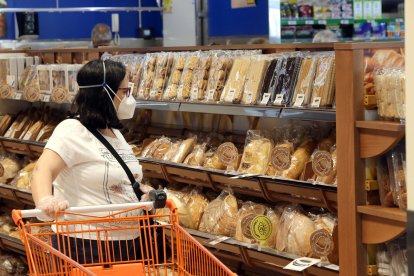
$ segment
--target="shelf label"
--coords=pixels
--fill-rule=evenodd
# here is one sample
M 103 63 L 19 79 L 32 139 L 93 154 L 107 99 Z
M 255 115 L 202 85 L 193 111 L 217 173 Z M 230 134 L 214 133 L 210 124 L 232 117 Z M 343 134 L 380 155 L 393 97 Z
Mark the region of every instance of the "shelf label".
M 15 84 L 16 77 L 13 75 L 7 75 L 6 78 L 6 83 L 10 86 L 14 88 Z
M 341 20 L 340 23 L 343 24 L 350 24 L 350 21 L 348 20 Z
M 21 100 L 22 96 L 22 94 L 20 93 L 16 93 L 13 95 L 13 99 L 17 100 Z
M 305 23 L 307 25 L 313 25 L 314 23 L 314 21 L 312 20 L 306 20 Z
M 153 99 L 156 97 L 156 92 L 158 91 L 154 90 L 151 90 L 150 93 L 150 98 Z
M 211 89 L 208 91 L 207 100 L 208 101 L 214 101 L 214 99 L 215 89 Z
M 305 98 L 305 94 L 298 94 L 295 101 L 293 106 L 295 107 L 299 107 L 302 106 L 303 103 Z
M 318 108 L 320 107 L 321 97 L 316 97 L 312 100 L 311 107 L 314 108 Z
M 234 99 L 235 94 L 235 90 L 234 88 L 230 88 L 227 95 L 226 94 L 226 98 L 225 101 L 228 102 L 232 102 Z
M 45 102 L 50 102 L 50 95 L 43 95 L 43 97 L 42 101 Z
M 271 94 L 269 93 L 264 93 L 262 98 L 261 103 L 263 105 L 267 105 L 267 104 L 269 101 Z
M 318 24 L 322 25 L 326 25 L 327 23 L 327 21 L 325 20 L 318 20 Z
M 288 25 L 296 25 L 297 21 L 295 20 L 289 20 L 288 23 Z
M 324 177 L 331 174 L 333 172 L 334 168 L 334 164 L 333 159 L 331 155 L 328 151 L 324 151 L 322 150 L 320 151 L 316 151 L 312 157 L 312 169 L 315 174 L 320 177 Z
M 177 93 L 177 99 L 182 100 L 183 100 L 183 91 L 184 85 L 182 84 L 180 85 L 179 85 Z
M 215 245 L 224 241 L 228 239 L 230 239 L 230 237 L 222 236 L 214 240 L 209 242 L 208 244 L 213 245 Z
M 248 104 L 252 104 L 253 96 L 253 92 L 249 91 L 247 91 L 246 94 L 246 99 L 245 103 Z
M 130 92 L 132 95 L 132 93 L 134 89 L 135 84 L 133 82 L 129 82 L 128 84 L 128 88 L 130 88 Z
M 301 257 L 294 260 L 283 268 L 285 269 L 297 271 L 302 271 L 314 265 L 319 263 L 322 260 L 318 259 L 305 257 Z
M 191 92 L 191 100 L 198 100 L 198 88 L 193 88 Z
M 277 93 L 276 98 L 274 102 L 275 105 L 282 105 L 283 99 L 283 94 L 278 94 Z

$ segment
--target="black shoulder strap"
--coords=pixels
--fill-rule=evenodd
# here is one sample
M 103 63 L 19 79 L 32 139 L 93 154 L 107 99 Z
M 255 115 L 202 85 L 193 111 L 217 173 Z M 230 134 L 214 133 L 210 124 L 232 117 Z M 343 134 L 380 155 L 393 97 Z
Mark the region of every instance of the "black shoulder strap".
M 129 168 L 109 142 L 108 142 L 98 130 L 89 128 L 85 126 L 103 145 L 107 148 L 122 167 L 127 175 L 130 181 L 134 191 L 139 200 L 140 200 L 143 194 L 139 187 L 139 183 L 137 183 L 130 169 Z

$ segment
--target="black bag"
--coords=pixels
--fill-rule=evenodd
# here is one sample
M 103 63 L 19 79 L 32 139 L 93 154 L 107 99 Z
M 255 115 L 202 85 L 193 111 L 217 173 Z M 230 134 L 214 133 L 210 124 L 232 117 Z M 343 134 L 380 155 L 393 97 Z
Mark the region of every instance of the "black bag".
M 149 250 L 148 254 L 152 255 L 149 259 L 155 259 L 156 263 L 160 263 L 164 261 L 164 256 L 169 256 L 170 252 L 169 247 L 164 242 L 166 239 L 162 236 L 165 236 L 165 231 L 160 227 L 156 227 L 157 223 L 151 218 L 148 225 L 155 226 L 150 228 L 141 228 L 140 238 L 142 239 L 142 244 L 152 244 L 152 246 L 148 246 Z M 135 179 L 131 171 L 123 160 L 120 156 L 112 146 L 103 136 L 98 130 L 89 128 L 85 126 L 106 148 L 110 151 L 113 156 L 119 163 L 122 167 L 127 175 L 131 183 L 134 193 L 140 201 L 143 193 L 140 189 L 140 185 Z M 157 191 L 153 190 L 150 194 L 150 200 L 154 202 L 154 208 L 163 208 L 167 197 L 164 191 Z M 147 211 L 145 209 L 143 214 L 148 215 Z M 146 259 L 149 257 L 147 256 L 140 256 Z M 151 236 L 154 237 L 154 233 L 157 238 L 150 238 Z M 145 255 L 145 248 L 142 249 Z M 158 252 L 157 256 L 155 256 L 155 252 Z M 141 227 L 143 225 L 141 220 Z M 149 233 L 152 232 L 152 235 Z M 157 250 L 154 248 L 157 247 Z

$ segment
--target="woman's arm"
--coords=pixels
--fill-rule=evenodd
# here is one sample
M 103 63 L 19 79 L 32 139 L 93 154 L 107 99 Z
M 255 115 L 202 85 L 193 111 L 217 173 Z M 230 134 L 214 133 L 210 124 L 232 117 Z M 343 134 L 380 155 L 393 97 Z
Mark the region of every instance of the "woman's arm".
M 66 164 L 62 158 L 55 152 L 49 149 L 44 149 L 44 150 L 38 161 L 36 163 L 32 176 L 31 181 L 32 195 L 36 206 L 44 211 L 49 215 L 54 211 L 55 211 L 67 208 L 67 200 L 65 204 L 61 204 L 64 200 L 60 201 L 53 197 L 52 192 L 52 184 L 55 179 L 60 172 L 66 167 Z

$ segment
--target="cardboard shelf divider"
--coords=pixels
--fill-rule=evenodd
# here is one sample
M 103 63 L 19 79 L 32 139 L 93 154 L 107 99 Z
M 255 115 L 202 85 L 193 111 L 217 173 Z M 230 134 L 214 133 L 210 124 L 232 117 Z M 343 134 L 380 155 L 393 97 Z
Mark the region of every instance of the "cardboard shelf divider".
M 171 183 L 180 183 L 209 188 L 218 191 L 230 187 L 235 193 L 264 199 L 270 203 L 276 203 L 282 201 L 288 201 L 295 203 L 325 208 L 335 213 L 337 209 L 337 202 L 336 187 L 297 181 L 258 176 L 252 176 L 244 177 L 219 171 L 202 168 L 190 167 L 182 165 L 145 158 L 139 158 L 140 162 L 146 176 L 165 180 Z

